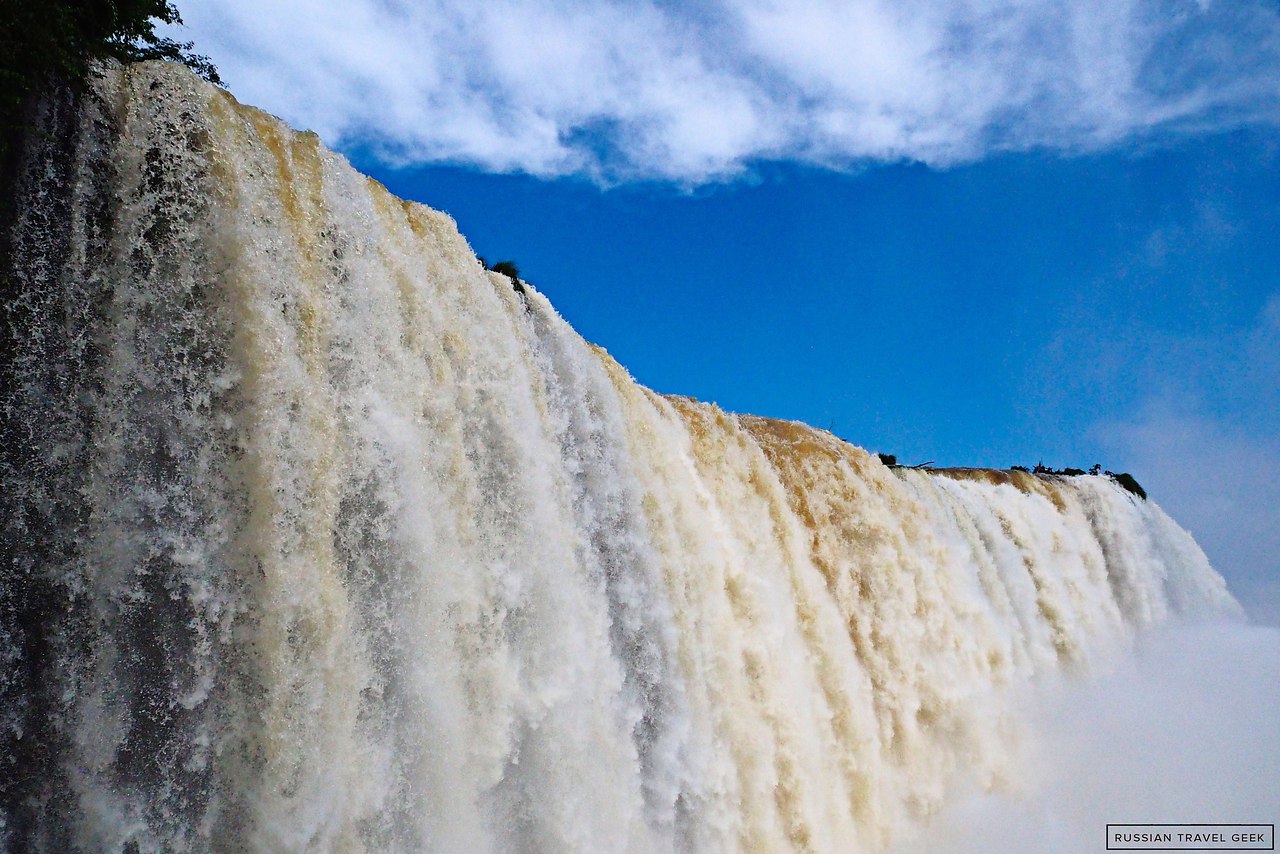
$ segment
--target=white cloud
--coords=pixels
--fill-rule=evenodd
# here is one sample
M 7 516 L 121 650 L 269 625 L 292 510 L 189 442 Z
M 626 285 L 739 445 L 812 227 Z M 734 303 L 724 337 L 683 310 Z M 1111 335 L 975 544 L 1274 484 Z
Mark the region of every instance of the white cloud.
M 319 3 L 300 0 L 185 0 L 186 36 L 213 57 L 236 95 L 319 132 L 334 146 L 369 145 L 392 161 L 470 163 L 489 170 L 521 170 L 540 175 L 585 174 L 602 181 L 650 178 L 693 184 L 738 175 L 756 160 L 785 159 L 836 167 L 906 157 L 940 165 L 980 157 L 994 150 L 1044 147 L 1072 152 L 1147 135 L 1280 119 L 1280 11 L 1261 0 L 1208 3 L 1189 0 L 934 0 L 724 0 L 713 2 L 490 0 L 486 2 L 370 0 Z

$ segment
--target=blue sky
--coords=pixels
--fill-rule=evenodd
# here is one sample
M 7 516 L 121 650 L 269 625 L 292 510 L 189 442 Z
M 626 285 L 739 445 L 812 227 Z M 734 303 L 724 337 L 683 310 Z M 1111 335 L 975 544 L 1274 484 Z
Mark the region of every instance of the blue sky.
M 983 2 L 661 2 L 313 3 L 197 0 L 182 5 L 190 37 L 216 61 L 234 93 L 320 135 L 395 192 L 451 213 L 476 250 L 491 260 L 512 258 L 584 336 L 606 347 L 648 387 L 717 402 L 727 409 L 803 420 L 907 461 L 957 465 L 1051 464 L 1129 470 L 1196 536 L 1255 618 L 1280 623 L 1280 143 L 1280 7 L 1275 2 L 987 0 Z
M 728 409 L 807 421 L 868 448 L 895 453 L 906 462 L 997 466 L 1046 464 L 1132 471 L 1179 521 L 1190 527 L 1257 616 L 1276 620 L 1280 492 L 1272 483 L 1280 464 L 1280 161 L 1273 135 L 1255 130 L 1217 134 L 1160 147 L 1068 158 L 1046 153 L 1007 154 L 947 170 L 895 163 L 845 175 L 792 166 L 763 167 L 756 179 L 685 192 L 651 184 L 601 190 L 582 180 L 489 175 L 458 168 L 391 169 L 357 155 L 356 162 L 400 195 L 425 200 L 453 215 L 478 252 L 491 260 L 512 258 L 582 334 L 605 347 L 648 387 L 717 402 Z

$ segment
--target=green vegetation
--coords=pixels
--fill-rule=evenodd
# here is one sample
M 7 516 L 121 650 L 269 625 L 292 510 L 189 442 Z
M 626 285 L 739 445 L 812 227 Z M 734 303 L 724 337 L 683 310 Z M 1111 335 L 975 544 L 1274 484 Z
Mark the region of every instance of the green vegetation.
M 508 277 L 511 281 L 514 290 L 523 297 L 527 296 L 524 286 L 520 279 L 520 271 L 514 260 L 504 260 L 491 265 L 481 256 L 477 256 L 481 264 L 485 269 Z
M 1115 474 L 1107 472 L 1121 487 L 1145 500 L 1147 497 L 1147 493 L 1129 473 L 1123 473 Z
M 92 77 L 96 63 L 111 59 L 125 62 L 164 58 L 182 62 L 209 81 L 220 83 L 217 72 L 207 57 L 191 53 L 192 44 L 158 36 L 154 30 L 157 23 L 180 24 L 182 19 L 174 5 L 166 0 L 0 0 L 0 159 L 4 159 L 23 131 L 23 113 L 30 100 L 58 85 L 82 86 Z
M 882 464 L 888 467 L 895 468 L 907 468 L 921 470 L 931 471 L 935 461 L 931 460 L 914 465 L 909 465 L 898 463 L 896 455 L 883 453 L 877 453 L 877 456 Z
M 1141 499 L 1147 499 L 1147 493 L 1130 473 L 1116 473 L 1109 470 L 1104 470 L 1100 464 L 1095 464 L 1088 471 L 1076 468 L 1056 469 L 1046 466 L 1041 462 L 1031 468 L 1019 465 L 1010 466 L 1009 471 L 1048 476 L 1069 477 L 1089 475 L 1110 477 L 1118 485 Z M 906 468 L 898 464 L 895 455 L 881 453 L 877 455 L 881 462 L 890 467 Z M 928 469 L 932 462 L 910 467 Z
M 1088 475 L 1109 477 L 1124 489 L 1144 500 L 1148 497 L 1146 492 L 1130 473 L 1116 473 L 1102 468 L 1101 464 L 1096 464 L 1087 471 L 1075 468 L 1055 469 L 1044 466 L 1041 461 L 1032 470 L 1022 466 L 1012 466 L 1011 470 L 1045 475 L 1066 476 L 1077 476 Z

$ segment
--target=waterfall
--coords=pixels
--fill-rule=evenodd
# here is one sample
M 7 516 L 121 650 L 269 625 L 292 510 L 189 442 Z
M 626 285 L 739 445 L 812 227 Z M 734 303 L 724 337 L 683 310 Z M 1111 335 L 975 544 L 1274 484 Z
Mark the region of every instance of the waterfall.
M 15 280 L 5 306 L 5 536 L 0 624 L 0 849 L 43 851 L 875 851 L 942 804 L 960 773 L 997 787 L 1009 777 L 1020 726 L 1013 695 L 1048 674 L 1088 674 L 1147 629 L 1172 620 L 1239 609 L 1192 539 L 1159 509 L 1103 476 L 895 469 L 825 432 L 648 391 L 565 324 L 542 294 L 485 270 L 447 215 L 395 197 L 319 143 L 171 64 L 110 68 L 82 98 L 45 103 L 27 152 L 10 233 Z

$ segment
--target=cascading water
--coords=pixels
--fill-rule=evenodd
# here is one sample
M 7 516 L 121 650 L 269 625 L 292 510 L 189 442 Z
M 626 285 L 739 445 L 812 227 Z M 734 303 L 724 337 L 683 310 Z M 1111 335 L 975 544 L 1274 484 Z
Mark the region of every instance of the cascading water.
M 111 69 L 77 105 L 48 103 L 29 151 L 11 236 L 17 283 L 7 306 L 4 407 L 6 521 L 0 635 L 0 843 L 15 851 L 876 851 L 907 823 L 938 808 L 960 771 L 995 786 L 1010 769 L 1014 690 L 1046 673 L 1086 672 L 1141 630 L 1178 616 L 1238 609 L 1195 543 L 1157 508 L 1103 477 L 896 470 L 823 432 L 651 393 L 570 329 L 541 295 L 484 270 L 446 215 L 393 197 L 318 143 L 168 64 Z

